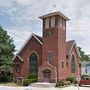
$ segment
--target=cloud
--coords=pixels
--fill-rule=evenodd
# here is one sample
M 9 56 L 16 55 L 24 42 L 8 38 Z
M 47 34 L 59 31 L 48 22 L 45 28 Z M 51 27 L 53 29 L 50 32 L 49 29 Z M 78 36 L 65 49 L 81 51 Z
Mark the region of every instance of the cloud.
M 28 36 L 29 38 L 32 32 L 23 30 L 20 29 L 22 28 L 16 27 L 12 27 L 14 28 L 10 28 L 7 30 L 9 35 L 14 39 L 14 42 L 17 47 L 16 48 L 17 52 L 18 50 L 24 43 L 28 38 Z
M 38 17 L 45 14 L 49 13 L 56 10 L 57 11 L 59 11 L 63 13 L 71 19 L 68 23 L 67 21 L 67 40 L 74 39 L 76 40 L 78 45 L 82 46 L 87 53 L 89 53 L 90 51 L 89 47 L 90 43 L 89 39 L 90 37 L 90 30 L 89 32 L 90 27 L 89 22 L 90 24 L 90 0 L 51 0 L 53 1 L 49 0 L 0 0 L 0 15 L 8 15 L 8 17 L 11 21 L 9 21 L 9 26 L 4 26 L 8 29 L 6 30 L 9 31 L 13 33 L 21 35 L 20 36 L 20 37 L 24 36 L 24 37 L 29 36 L 28 31 L 31 33 L 32 32 L 36 33 L 40 35 L 41 35 L 42 27 L 42 23 L 40 19 Z M 22 44 L 22 40 L 20 39 L 16 39 L 18 38 L 10 34 L 15 40 L 16 46 L 16 47 L 20 47 L 18 45 L 19 41 L 21 45 Z M 53 5 L 56 5 L 56 7 L 53 7 Z M 12 25 L 12 22 L 14 22 L 14 25 Z M 11 26 L 10 27 L 10 22 L 11 22 Z M 24 34 L 25 32 L 25 35 Z

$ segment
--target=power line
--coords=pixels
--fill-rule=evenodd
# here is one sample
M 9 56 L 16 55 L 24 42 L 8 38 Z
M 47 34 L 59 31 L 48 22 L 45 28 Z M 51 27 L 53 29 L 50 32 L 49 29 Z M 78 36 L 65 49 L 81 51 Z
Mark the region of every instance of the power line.
M 22 37 L 21 36 L 14 33 L 8 31 L 8 33 L 9 33 L 21 39 L 26 39 Z

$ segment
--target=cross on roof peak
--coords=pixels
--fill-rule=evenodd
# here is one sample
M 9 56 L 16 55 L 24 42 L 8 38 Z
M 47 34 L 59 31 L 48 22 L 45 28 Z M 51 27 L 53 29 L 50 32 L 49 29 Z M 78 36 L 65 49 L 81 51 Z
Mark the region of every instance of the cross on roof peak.
M 57 11 L 56 10 L 56 4 L 54 4 L 53 7 L 53 12 Z

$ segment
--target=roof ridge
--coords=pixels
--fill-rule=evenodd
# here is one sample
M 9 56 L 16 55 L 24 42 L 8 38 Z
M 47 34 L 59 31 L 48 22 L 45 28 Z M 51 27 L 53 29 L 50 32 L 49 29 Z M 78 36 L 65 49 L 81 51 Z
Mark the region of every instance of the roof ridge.
M 42 38 L 42 37 L 38 35 L 33 33 L 33 35 L 37 36 L 41 38 Z
M 66 41 L 66 43 L 69 42 L 73 41 L 74 42 L 76 41 L 74 40 L 68 40 L 70 41 Z

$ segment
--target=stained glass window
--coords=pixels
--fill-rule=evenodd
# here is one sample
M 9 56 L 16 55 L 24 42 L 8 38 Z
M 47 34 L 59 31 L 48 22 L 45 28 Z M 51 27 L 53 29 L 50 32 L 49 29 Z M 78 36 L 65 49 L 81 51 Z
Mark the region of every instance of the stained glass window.
M 75 58 L 73 54 L 72 56 L 71 67 L 71 73 L 75 73 Z
M 36 74 L 37 77 L 38 74 L 38 58 L 36 54 L 34 53 L 33 52 L 30 56 L 29 61 L 29 70 L 30 74 L 34 74 L 32 73 Z
M 20 69 L 20 64 L 17 63 L 16 66 L 16 72 L 19 73 Z
M 53 53 L 54 52 L 50 51 L 48 53 L 48 61 L 50 62 L 53 58 Z
M 62 68 L 64 68 L 64 62 L 62 62 Z

